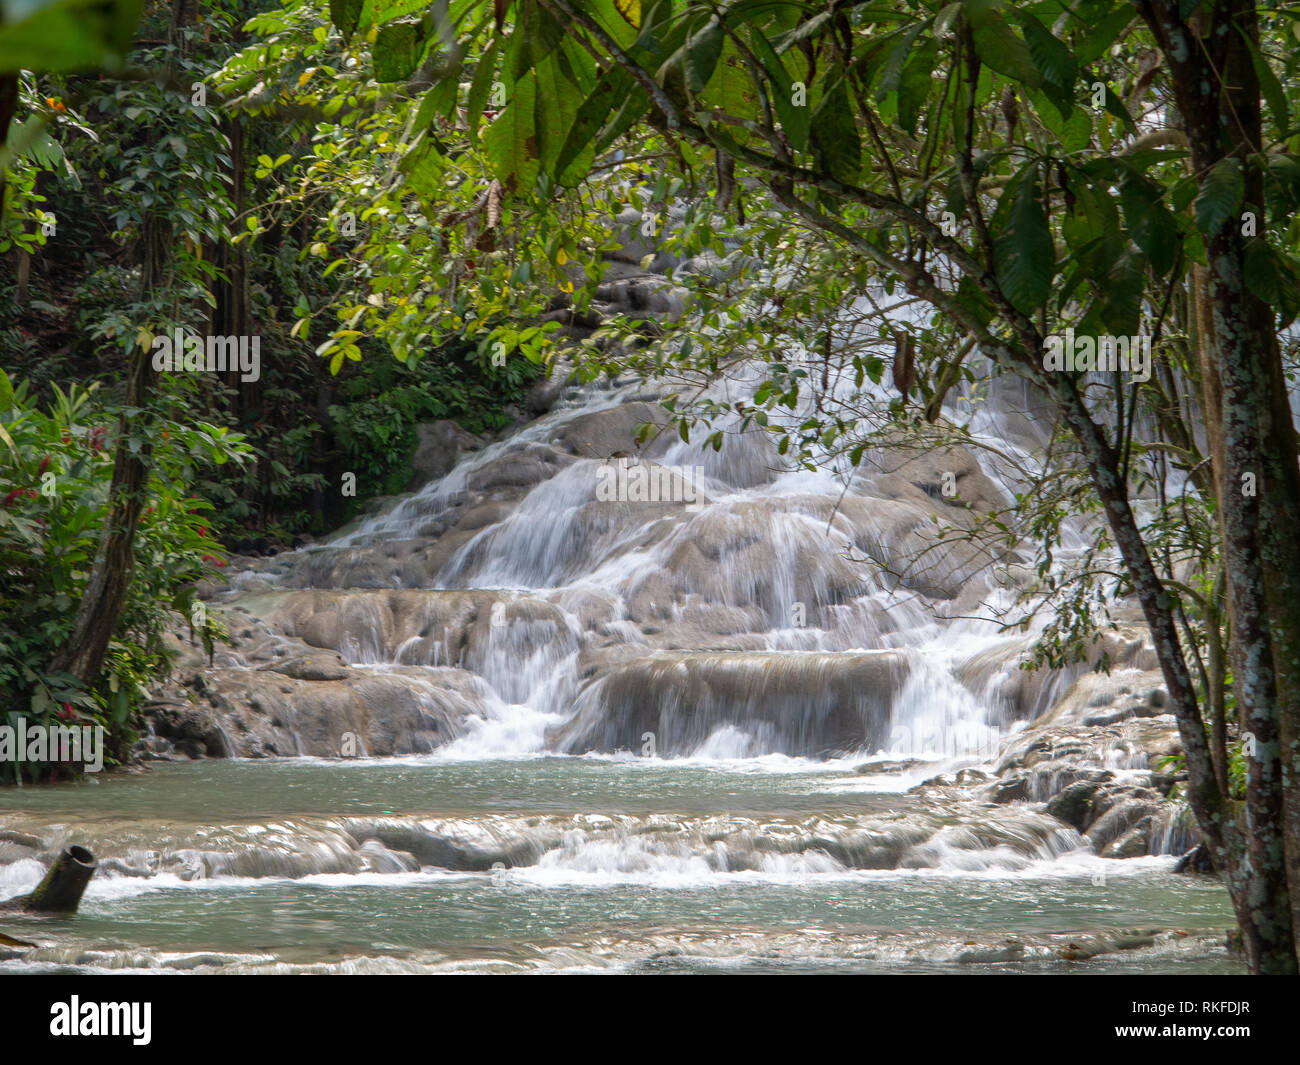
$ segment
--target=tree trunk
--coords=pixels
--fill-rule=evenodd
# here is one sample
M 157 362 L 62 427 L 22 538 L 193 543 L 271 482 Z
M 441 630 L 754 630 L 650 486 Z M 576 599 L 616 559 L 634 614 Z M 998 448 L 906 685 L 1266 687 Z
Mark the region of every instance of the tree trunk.
M 87 849 L 76 844 L 63 850 L 40 883 L 30 894 L 6 901 L 4 908 L 30 912 L 68 915 L 76 912 L 87 885 L 97 866 L 94 855 Z
M 1272 310 L 1244 286 L 1246 242 L 1239 219 L 1230 219 L 1207 242 L 1206 305 L 1210 319 L 1202 328 L 1206 394 L 1208 426 L 1221 435 L 1218 480 L 1235 693 L 1250 740 L 1245 820 L 1239 846 L 1232 847 L 1224 868 L 1252 972 L 1296 973 L 1297 955 L 1290 887 L 1300 885 L 1287 871 L 1296 859 L 1294 814 L 1289 819 L 1285 777 L 1294 782 L 1294 750 L 1283 759 L 1281 727 L 1284 716 L 1294 724 L 1296 711 L 1281 712 L 1295 697 L 1300 609 L 1294 582 L 1300 575 L 1295 563 L 1296 457 Z M 1223 159 L 1236 158 L 1245 171 L 1244 209 L 1263 216 L 1262 178 L 1249 157 L 1260 150 L 1259 84 L 1245 42 L 1258 40 L 1256 11 L 1247 0 L 1226 0 L 1216 6 L 1203 35 L 1193 31 L 1170 0 L 1139 5 L 1169 64 L 1176 103 L 1185 123 L 1193 171 L 1204 179 Z M 1210 424 L 1218 398 L 1218 426 Z M 1213 396 L 1216 369 L 1221 395 Z
M 89 579 L 78 608 L 71 635 L 51 659 L 50 668 L 71 673 L 87 685 L 94 685 L 100 678 L 108 646 L 115 633 L 130 588 L 134 567 L 135 537 L 146 494 L 152 458 L 152 417 L 148 414 L 125 415 L 119 420 L 113 475 L 109 490 L 107 519 Z M 142 226 L 140 296 L 149 296 L 165 283 L 172 234 L 168 223 L 156 214 L 149 215 Z M 129 357 L 126 405 L 127 410 L 148 411 L 157 377 L 150 352 L 135 344 Z M 175 0 L 172 34 L 178 46 L 184 45 L 181 29 L 188 19 L 186 0 Z

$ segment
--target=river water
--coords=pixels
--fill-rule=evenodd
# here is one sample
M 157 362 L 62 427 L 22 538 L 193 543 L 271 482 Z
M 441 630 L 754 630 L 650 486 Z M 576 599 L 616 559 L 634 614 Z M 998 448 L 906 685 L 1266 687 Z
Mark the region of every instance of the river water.
M 822 972 L 1239 972 L 1241 963 L 1223 950 L 1223 930 L 1233 923 L 1226 896 L 1216 883 L 1171 873 L 1172 857 L 1105 862 L 1020 815 L 990 825 L 990 809 L 964 810 L 907 796 L 900 790 L 933 766 L 862 776 L 845 764 L 815 764 L 780 757 L 731 762 L 541 756 L 494 760 L 403 759 L 231 761 L 166 765 L 68 788 L 0 791 L 0 819 L 14 840 L 24 833 L 88 844 L 102 863 L 75 919 L 6 919 L 6 930 L 42 946 L 0 963 L 0 971 L 388 972 L 681 971 Z M 31 889 L 42 867 L 30 858 L 0 866 L 0 896 Z

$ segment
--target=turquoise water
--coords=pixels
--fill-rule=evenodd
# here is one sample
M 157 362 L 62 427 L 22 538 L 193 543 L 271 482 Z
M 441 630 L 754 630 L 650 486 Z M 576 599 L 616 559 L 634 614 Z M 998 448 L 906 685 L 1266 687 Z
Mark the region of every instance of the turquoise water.
M 1217 882 L 1172 874 L 1170 858 L 1106 861 L 1093 857 L 1031 808 L 929 803 L 903 792 L 912 776 L 861 777 L 849 768 L 777 759 L 715 764 L 541 756 L 514 760 L 239 761 L 166 764 L 70 787 L 0 791 L 0 898 L 28 890 L 41 873 L 32 836 L 46 849 L 77 841 L 91 846 L 101 863 L 77 917 L 69 919 L 4 918 L 4 931 L 39 945 L 0 961 L 0 971 L 137 969 L 196 971 L 535 971 L 1240 972 L 1243 966 L 1222 947 L 1233 916 Z

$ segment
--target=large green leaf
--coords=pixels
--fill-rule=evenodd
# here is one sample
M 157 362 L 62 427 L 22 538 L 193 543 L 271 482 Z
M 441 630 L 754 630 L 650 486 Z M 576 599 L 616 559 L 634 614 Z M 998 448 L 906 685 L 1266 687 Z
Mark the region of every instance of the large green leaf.
M 985 65 L 1016 82 L 1034 88 L 1040 87 L 1043 79 L 1024 40 L 1020 38 L 997 10 L 994 0 L 967 0 L 967 11 L 976 53 Z
M 877 72 L 876 99 L 881 101 L 890 92 L 898 91 L 906 62 L 918 37 L 929 23 L 919 22 L 901 32 L 896 43 L 884 50 L 884 59 Z
M 861 141 L 847 87 L 842 79 L 825 93 L 811 119 L 811 143 L 822 164 L 833 177 L 845 183 L 855 183 L 861 170 Z
M 1074 85 L 1077 75 L 1077 64 L 1068 47 L 1051 33 L 1037 18 L 1027 12 L 1019 12 L 1016 17 L 1023 33 L 1032 61 L 1042 77 L 1043 90 L 1056 105 L 1063 119 L 1068 118 L 1073 108 L 1072 100 Z
M 1092 123 L 1087 113 L 1074 105 L 1062 110 L 1059 103 L 1040 91 L 1031 91 L 1028 95 L 1039 118 L 1056 140 L 1064 153 L 1069 154 L 1087 148 L 1091 141 Z
M 1214 237 L 1228 219 L 1234 216 L 1239 211 L 1244 191 L 1244 178 L 1239 162 L 1234 158 L 1224 158 L 1210 168 L 1203 181 L 1194 202 L 1195 215 L 1198 227 L 1209 237 Z
M 418 66 L 426 43 L 425 27 L 422 23 L 411 22 L 389 23 L 379 29 L 373 48 L 374 79 L 380 83 L 402 81 L 409 77 Z
M 131 45 L 133 32 L 140 13 L 141 0 L 56 0 L 28 8 L 27 16 L 0 26 L 0 75 L 25 69 L 38 73 L 60 73 L 99 69 L 119 70 Z
M 1260 90 L 1278 130 L 1285 135 L 1290 126 L 1289 107 L 1285 91 L 1269 63 L 1256 46 L 1243 32 L 1243 37 L 1249 50 L 1253 66 L 1260 85 Z
M 685 61 L 687 83 L 692 92 L 699 93 L 703 91 L 712 77 L 721 55 L 724 38 L 722 23 L 716 17 L 709 20 L 702 29 L 692 34 L 687 45 Z
M 329 5 L 330 19 L 333 24 L 343 35 L 345 39 L 351 36 L 356 29 L 362 12 L 363 0 L 330 0 Z
M 398 168 L 406 177 L 406 185 L 428 202 L 434 202 L 442 193 L 445 164 L 435 138 L 426 130 L 420 134 L 416 141 L 402 158 Z
M 499 38 L 495 38 L 480 58 L 475 68 L 467 98 L 467 111 L 468 131 L 471 143 L 477 144 L 479 127 L 486 104 L 495 82 L 499 48 Z
M 1107 332 L 1120 337 L 1138 333 L 1140 326 L 1142 298 L 1145 291 L 1145 272 L 1143 260 L 1132 252 L 1131 248 L 1119 256 L 1111 265 L 1102 281 L 1097 287 L 1102 298 L 1096 314 Z
M 1156 182 L 1124 167 L 1119 191 L 1128 231 L 1137 245 L 1146 255 L 1156 273 L 1163 276 L 1172 268 L 1178 245 L 1179 231 L 1177 221 L 1164 204 L 1161 188 Z
M 898 122 L 909 135 L 915 135 L 920 110 L 935 83 L 932 74 L 937 54 L 937 43 L 930 39 L 915 49 L 900 79 L 898 93 Z
M 808 147 L 811 126 L 810 121 L 810 108 L 806 100 L 801 106 L 794 103 L 794 80 L 784 62 L 763 33 L 753 26 L 751 32 L 751 45 L 755 54 L 763 65 L 768 77 L 773 104 L 787 138 L 797 151 L 805 151 Z
M 996 276 L 1002 291 L 1014 306 L 1023 313 L 1031 313 L 1042 305 L 1050 294 L 1055 266 L 1055 252 L 1047 217 L 1041 205 L 1036 174 L 1031 171 L 1022 175 L 1008 194 L 1013 197 L 1005 222 L 994 241 L 994 257 Z
M 632 86 L 631 76 L 621 67 L 613 66 L 603 74 L 590 94 L 577 110 L 555 162 L 556 176 L 572 180 L 576 175 L 571 173 L 577 162 L 589 148 L 594 156 L 594 141 L 604 122 L 626 98 Z M 568 186 L 568 181 L 561 180 L 561 184 Z
M 535 116 L 534 125 L 539 159 L 542 169 L 554 178 L 558 176 L 557 162 L 575 120 L 581 93 L 561 73 L 555 52 L 536 65 L 535 71 L 537 90 L 535 102 Z
M 496 174 L 505 185 L 524 190 L 531 189 L 539 170 L 539 158 L 535 127 L 536 83 L 535 72 L 530 72 L 514 84 L 511 98 L 503 112 L 497 116 L 483 137 L 486 152 Z
M 1136 16 L 1131 0 L 1094 0 L 1094 2 L 1079 4 L 1072 9 L 1082 28 L 1082 33 L 1076 42 L 1073 55 L 1081 67 L 1092 63 L 1109 51 Z

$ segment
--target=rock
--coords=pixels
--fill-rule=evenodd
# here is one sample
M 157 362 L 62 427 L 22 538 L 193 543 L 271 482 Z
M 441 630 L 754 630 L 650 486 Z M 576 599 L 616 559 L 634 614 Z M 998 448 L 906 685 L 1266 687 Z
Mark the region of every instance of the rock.
M 1116 796 L 1116 802 L 1088 827 L 1084 834 L 1096 852 L 1103 853 L 1110 842 L 1117 840 L 1144 819 L 1149 819 L 1160 812 L 1159 804 L 1136 797 Z
M 871 476 L 872 467 L 879 471 L 872 478 L 876 487 L 895 497 L 919 500 L 923 496 L 944 508 L 968 510 L 984 514 L 1007 508 L 1009 501 L 993 481 L 984 474 L 974 454 L 962 446 L 933 447 L 920 450 L 904 441 L 897 450 L 879 449 L 872 454 L 871 464 L 863 467 L 863 476 Z
M 573 716 L 550 737 L 554 748 L 568 753 L 641 749 L 645 732 L 653 732 L 660 755 L 686 754 L 720 733 L 729 737 L 728 750 L 783 753 L 794 756 L 815 756 L 879 748 L 888 740 L 890 705 L 909 668 L 906 656 L 891 651 L 842 654 L 765 652 L 712 654 L 695 652 L 680 654 L 666 653 L 629 660 L 579 693 Z
M 467 482 L 468 490 L 475 492 L 487 492 L 504 487 L 530 487 L 554 477 L 561 467 L 559 457 L 549 449 L 536 449 L 532 452 L 508 451 L 492 462 L 473 471 Z
M 1100 785 L 1093 781 L 1081 780 L 1070 785 L 1048 802 L 1046 812 L 1050 815 L 1083 832 L 1091 822 L 1093 817 L 1094 798 Z
M 552 444 L 577 456 L 605 460 L 614 452 L 623 451 L 649 454 L 653 448 L 642 451 L 636 439 L 639 426 L 646 423 L 662 426 L 667 424 L 669 414 L 657 405 L 646 402 L 629 402 L 577 416 L 563 425 L 552 439 Z
M 854 772 L 859 775 L 879 775 L 906 772 L 924 764 L 924 759 L 904 759 L 900 760 L 867 762 L 854 767 Z
M 1208 848 L 1203 844 L 1198 844 L 1179 859 L 1174 868 L 1174 872 L 1189 874 L 1207 874 L 1212 875 L 1216 872 L 1212 856 Z
M 349 674 L 349 668 L 340 655 L 323 653 L 315 655 L 306 655 L 274 663 L 263 668 L 301 680 L 318 681 L 328 681 L 345 679 Z
M 569 385 L 573 369 L 572 361 L 567 359 L 558 359 L 549 368 L 547 375 L 533 384 L 525 399 L 525 409 L 535 418 L 551 411 Z
M 444 419 L 430 423 L 424 423 L 416 425 L 417 445 L 412 461 L 412 476 L 407 490 L 417 491 L 428 483 L 441 479 L 454 468 L 463 453 L 480 449 L 483 442 L 451 420 Z
M 208 709 L 178 701 L 170 704 L 155 702 L 145 706 L 144 715 L 151 728 L 154 740 L 148 744 L 148 753 L 154 756 L 171 757 L 178 754 L 191 759 L 207 757 L 229 757 L 239 753 L 230 749 L 218 718 Z
M 1000 805 L 1019 801 L 1026 801 L 1029 797 L 1026 776 L 1020 775 L 996 782 L 989 790 L 989 800 Z
M 1147 817 L 1101 850 L 1102 858 L 1125 859 L 1147 855 L 1150 851 L 1150 834 L 1152 826 L 1152 817 Z

